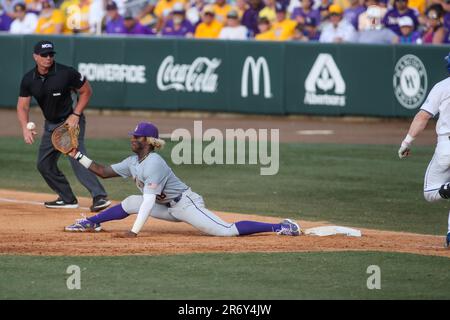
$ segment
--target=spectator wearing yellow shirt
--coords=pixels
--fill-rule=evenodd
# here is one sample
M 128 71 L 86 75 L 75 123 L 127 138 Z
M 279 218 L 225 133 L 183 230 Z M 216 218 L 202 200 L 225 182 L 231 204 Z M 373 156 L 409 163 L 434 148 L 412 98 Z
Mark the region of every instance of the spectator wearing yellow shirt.
M 260 17 L 258 20 L 258 28 L 260 33 L 259 33 L 255 36 L 255 40 L 262 41 L 275 41 L 276 39 L 275 33 L 273 29 L 271 28 L 271 24 L 269 20 L 265 17 Z
M 231 5 L 227 4 L 226 1 L 227 0 L 216 0 L 214 5 L 213 6 L 216 20 L 224 25 L 226 24 L 226 19 L 229 12 L 232 8 Z
M 69 32 L 78 33 L 90 33 L 90 22 L 89 20 L 92 1 L 90 0 L 79 0 L 78 2 L 74 2 L 70 4 L 66 7 L 66 21 L 64 33 L 71 33 Z
M 59 10 L 63 13 L 65 22 L 64 24 L 63 31 L 64 34 L 72 34 L 72 29 L 68 26 L 72 23 L 71 22 L 68 18 L 73 16 L 73 12 L 76 7 L 77 9 L 77 7 L 79 0 L 64 0 L 59 7 Z
M 202 14 L 202 21 L 197 27 L 195 31 L 195 38 L 214 38 L 212 39 L 218 38 L 223 25 L 215 19 L 215 15 L 213 6 L 208 5 L 204 7 Z
M 171 12 L 174 5 L 174 4 L 178 2 L 183 4 L 183 5 L 187 4 L 185 0 L 159 0 L 155 7 L 154 12 L 155 15 L 159 18 L 163 18 L 166 13 L 167 15 L 167 12 Z
M 40 34 L 61 34 L 63 31 L 64 23 L 65 21 L 63 13 L 59 10 L 54 8 L 54 4 L 49 0 L 40 0 L 42 7 L 42 9 L 39 15 L 35 33 Z
M 80 0 L 64 0 L 59 7 L 59 8 L 65 15 L 69 7 L 73 5 L 77 5 L 79 1 Z
M 176 3 L 181 3 L 184 7 L 187 1 L 183 0 L 159 0 L 154 10 L 154 14 L 157 18 L 158 20 L 156 24 L 155 29 L 158 31 L 160 31 L 168 20 L 172 18 L 170 15 L 172 11 L 173 7 Z
M 276 0 L 264 0 L 265 6 L 259 13 L 259 17 L 264 17 L 266 18 L 272 23 L 276 22 L 276 10 L 275 8 L 276 4 Z
M 333 0 L 332 3 L 332 4 L 339 5 L 344 10 L 350 7 L 350 5 L 351 5 L 349 0 Z
M 276 22 L 273 24 L 272 28 L 275 34 L 276 40 L 280 41 L 291 40 L 295 33 L 295 29 L 298 24 L 294 21 L 286 18 L 287 12 L 287 6 L 281 3 L 276 3 Z
M 414 9 L 418 11 L 420 15 L 424 15 L 426 10 L 427 5 L 427 1 L 425 0 L 408 0 L 408 7 L 412 9 Z

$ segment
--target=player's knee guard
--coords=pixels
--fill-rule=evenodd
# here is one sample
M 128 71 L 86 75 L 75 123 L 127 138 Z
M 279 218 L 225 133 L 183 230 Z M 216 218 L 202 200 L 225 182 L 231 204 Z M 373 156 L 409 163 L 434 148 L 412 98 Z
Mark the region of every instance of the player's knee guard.
M 445 183 L 447 184 L 442 185 L 440 189 L 439 190 L 439 195 L 444 199 L 449 199 L 450 197 L 450 183 Z
M 137 214 L 141 205 L 143 201 L 143 196 L 137 195 L 133 195 L 124 199 L 121 203 L 123 210 L 129 214 Z

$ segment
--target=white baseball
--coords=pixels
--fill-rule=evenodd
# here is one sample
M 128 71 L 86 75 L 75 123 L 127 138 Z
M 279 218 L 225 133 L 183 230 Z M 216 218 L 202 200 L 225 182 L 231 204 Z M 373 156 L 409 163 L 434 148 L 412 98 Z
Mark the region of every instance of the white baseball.
M 33 130 L 37 127 L 36 126 L 34 122 L 28 122 L 26 127 L 27 127 L 28 130 Z

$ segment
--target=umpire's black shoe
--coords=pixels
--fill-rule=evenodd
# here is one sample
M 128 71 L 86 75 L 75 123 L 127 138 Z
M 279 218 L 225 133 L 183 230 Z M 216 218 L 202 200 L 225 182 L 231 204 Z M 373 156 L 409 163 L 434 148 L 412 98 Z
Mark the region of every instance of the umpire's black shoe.
M 60 198 L 59 198 L 54 201 L 44 202 L 45 207 L 48 208 L 59 208 L 74 209 L 78 208 L 78 202 L 76 199 L 71 202 L 66 202 Z
M 105 196 L 98 196 L 94 197 L 92 206 L 90 208 L 91 212 L 97 212 L 102 210 L 108 207 L 111 203 L 110 199 L 109 201 Z

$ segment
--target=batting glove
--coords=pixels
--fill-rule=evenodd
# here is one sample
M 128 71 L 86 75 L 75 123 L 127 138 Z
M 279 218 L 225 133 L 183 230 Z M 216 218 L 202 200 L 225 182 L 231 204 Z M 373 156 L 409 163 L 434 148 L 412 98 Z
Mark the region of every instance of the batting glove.
M 410 145 L 404 142 L 403 141 L 398 151 L 399 158 L 402 159 L 408 156 L 410 152 Z
M 399 158 L 402 159 L 406 157 L 410 154 L 410 147 L 414 139 L 413 137 L 412 137 L 408 134 L 402 142 L 400 147 L 398 151 Z

